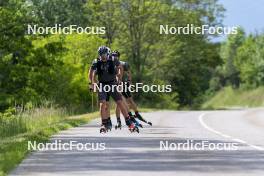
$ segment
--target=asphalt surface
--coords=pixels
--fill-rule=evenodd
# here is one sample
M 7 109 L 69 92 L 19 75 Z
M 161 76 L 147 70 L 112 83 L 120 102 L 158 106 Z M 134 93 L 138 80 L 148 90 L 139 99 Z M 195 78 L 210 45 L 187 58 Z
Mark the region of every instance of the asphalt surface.
M 144 125 L 139 134 L 135 133 L 130 133 L 126 127 L 103 134 L 99 134 L 99 118 L 86 125 L 64 131 L 55 136 L 50 140 L 53 142 L 61 140 L 61 143 L 68 143 L 74 141 L 84 144 L 88 144 L 92 150 L 77 150 L 77 146 L 68 151 L 60 150 L 49 150 L 32 152 L 10 175 L 94 175 L 110 176 L 113 175 L 117 176 L 130 175 L 136 176 L 143 175 L 149 175 L 153 176 L 160 175 L 172 176 L 177 175 L 233 175 L 264 175 L 264 109 L 252 109 L 248 110 L 216 111 L 161 111 L 143 114 L 146 119 L 152 121 L 153 126 Z M 188 142 L 197 146 L 203 143 L 210 144 L 201 148 L 186 147 Z M 166 151 L 163 146 L 167 143 L 169 146 Z M 99 144 L 104 145 L 105 150 L 97 150 L 102 148 Z M 222 148 L 214 148 L 214 146 L 222 146 Z M 223 149 L 223 145 L 230 146 Z M 114 117 L 112 122 L 115 123 Z

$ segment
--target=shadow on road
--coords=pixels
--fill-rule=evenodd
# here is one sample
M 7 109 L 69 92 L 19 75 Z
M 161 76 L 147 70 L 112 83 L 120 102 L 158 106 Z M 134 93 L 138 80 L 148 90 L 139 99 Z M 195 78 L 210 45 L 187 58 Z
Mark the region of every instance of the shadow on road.
M 62 142 L 69 142 L 71 139 L 82 143 L 93 142 L 105 142 L 108 149 L 101 151 L 79 151 L 75 150 L 71 151 L 48 151 L 34 152 L 28 159 L 24 160 L 22 166 L 25 168 L 30 167 L 30 172 L 44 172 L 57 173 L 71 171 L 69 172 L 96 171 L 100 170 L 109 171 L 118 171 L 122 170 L 126 171 L 153 171 L 157 172 L 170 171 L 179 171 L 212 172 L 219 172 L 223 173 L 228 172 L 234 172 L 253 171 L 264 170 L 264 152 L 251 150 L 227 151 L 159 151 L 160 140 L 168 140 L 169 142 L 178 143 L 186 142 L 187 139 L 154 137 L 139 137 L 135 138 L 127 137 L 107 137 L 85 136 L 72 137 L 65 137 L 53 138 L 62 140 Z M 210 143 L 222 143 L 228 141 L 209 140 Z M 202 141 L 199 139 L 191 139 L 195 141 L 194 143 Z

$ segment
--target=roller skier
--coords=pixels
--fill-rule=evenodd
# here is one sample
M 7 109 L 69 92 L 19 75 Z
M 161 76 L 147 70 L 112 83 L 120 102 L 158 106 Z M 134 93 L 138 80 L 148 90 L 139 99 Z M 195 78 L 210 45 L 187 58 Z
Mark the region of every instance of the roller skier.
M 100 104 L 100 113 L 102 121 L 102 124 L 100 129 L 100 133 L 104 133 L 110 130 L 111 130 L 112 126 L 111 120 L 109 117 L 108 110 L 109 106 L 107 100 L 109 100 L 110 95 L 114 100 L 119 108 L 125 119 L 125 122 L 131 132 L 139 132 L 139 130 L 137 126 L 133 123 L 129 114 L 122 99 L 122 96 L 114 85 L 117 85 L 117 73 L 121 71 L 115 68 L 119 68 L 120 63 L 119 61 L 114 59 L 111 54 L 110 49 L 104 46 L 100 46 L 98 50 L 98 58 L 94 60 L 91 66 L 89 71 L 90 89 L 97 92 L 98 93 L 98 97 Z M 104 88 L 107 86 L 111 86 L 111 90 L 107 93 Z M 96 87 L 96 82 L 99 87 L 101 85 L 102 89 L 97 91 Z M 96 76 L 98 78 L 98 82 L 96 78 Z

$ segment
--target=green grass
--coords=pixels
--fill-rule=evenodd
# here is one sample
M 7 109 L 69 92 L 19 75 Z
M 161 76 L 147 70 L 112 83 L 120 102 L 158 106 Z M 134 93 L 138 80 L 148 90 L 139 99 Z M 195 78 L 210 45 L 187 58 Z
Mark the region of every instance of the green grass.
M 75 116 L 69 116 L 64 109 L 56 109 L 52 107 L 43 107 L 24 111 L 23 112 L 12 108 L 8 110 L 4 113 L 0 113 L 0 176 L 5 175 L 10 171 L 23 160 L 30 151 L 28 151 L 28 141 L 35 141 L 38 143 L 43 143 L 48 142 L 51 136 L 59 132 L 59 131 L 78 126 L 85 123 L 94 118 L 99 117 L 99 112 L 97 112 Z M 140 108 L 140 112 L 148 112 L 155 111 L 158 109 L 144 108 Z M 111 114 L 115 114 L 115 110 L 112 107 Z
M 33 132 L 40 129 L 41 128 L 46 127 L 52 124 L 63 121 L 67 116 L 67 112 L 63 109 L 56 109 L 51 107 L 47 108 L 41 107 L 43 108 L 37 108 L 21 111 L 23 110 L 17 110 L 13 108 L 11 108 L 0 114 L 0 139 L 2 139 L 6 137 L 10 137 L 19 134 L 29 132 Z
M 226 87 L 220 91 L 215 94 L 212 98 L 207 101 L 202 105 L 202 109 L 225 109 L 237 107 L 259 107 L 264 106 L 264 87 L 260 87 L 256 89 L 251 90 L 233 89 L 230 87 Z
M 26 155 L 32 151 L 28 151 L 28 141 L 35 141 L 38 143 L 43 143 L 48 142 L 51 136 L 59 132 L 59 131 L 78 126 L 85 123 L 94 118 L 99 117 L 99 112 L 97 112 L 75 116 L 69 116 L 64 109 L 57 109 L 50 107 L 48 108 L 34 108 L 34 109 L 21 112 L 16 112 L 18 111 L 14 109 L 10 109 L 0 115 L 0 176 L 5 175 L 21 162 L 26 156 Z M 144 108 L 140 108 L 140 112 L 148 112 L 155 111 L 158 109 Z M 112 109 L 111 114 L 115 113 L 114 109 Z
M 21 162 L 30 151 L 28 151 L 27 146 L 28 141 L 35 141 L 38 143 L 43 142 L 47 142 L 52 135 L 58 133 L 59 131 L 78 126 L 85 123 L 94 118 L 98 117 L 99 113 L 98 112 L 77 116 L 67 117 L 66 111 L 50 108 L 48 109 L 36 109 L 33 111 L 29 111 L 15 114 L 8 112 L 1 114 L 0 125 L 0 139 L 1 137 L 0 146 L 0 176 L 8 174 L 15 166 Z

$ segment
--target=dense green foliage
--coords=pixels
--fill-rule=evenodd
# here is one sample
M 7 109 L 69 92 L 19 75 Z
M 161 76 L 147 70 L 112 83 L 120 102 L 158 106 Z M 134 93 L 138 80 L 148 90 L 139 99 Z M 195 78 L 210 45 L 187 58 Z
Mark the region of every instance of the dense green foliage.
M 264 34 L 262 33 L 250 34 L 248 37 L 243 30 L 244 29 L 240 29 L 237 35 L 230 35 L 227 40 L 227 41 L 222 44 L 221 49 L 221 57 L 223 60 L 223 64 L 218 66 L 214 73 L 214 75 L 211 81 L 211 90 L 214 91 L 218 90 L 225 86 L 232 86 L 233 88 L 252 89 L 257 88 L 264 85 Z
M 159 35 L 160 24 L 168 24 L 172 26 L 183 26 L 187 24 L 221 26 L 221 21 L 223 17 L 224 9 L 217 1 L 211 0 L 204 1 L 200 0 L 182 0 L 178 1 L 166 0 L 153 1 L 147 0 L 138 1 L 120 0 L 72 1 L 74 0 L 55 1 L 25 0 L 21 1 L 15 0 L 10 0 L 0 3 L 0 71 L 0 107 L 1 111 L 14 106 L 25 108 L 39 106 L 45 101 L 49 101 L 54 104 L 74 112 L 90 111 L 92 95 L 88 90 L 87 72 L 92 60 L 97 57 L 97 47 L 104 44 L 121 51 L 121 60 L 127 60 L 131 66 L 133 77 L 133 82 L 142 82 L 146 84 L 172 84 L 173 93 L 139 93 L 134 95 L 139 103 L 158 107 L 175 108 L 182 106 L 188 106 L 195 107 L 201 104 L 206 94 L 214 92 L 226 86 L 253 88 L 263 85 L 264 80 L 263 53 L 263 34 L 258 34 L 247 36 L 241 28 L 236 35 L 230 35 L 226 41 L 221 44 L 209 41 L 214 36 L 193 34 L 187 35 Z M 102 35 L 73 34 L 69 35 L 26 35 L 27 24 L 38 24 L 38 26 L 53 26 L 58 23 L 65 27 L 74 24 L 85 27 L 89 26 L 106 27 L 106 33 Z M 153 102 L 160 102 L 153 105 Z
M 173 92 L 169 94 L 140 93 L 135 95 L 137 101 L 148 105 L 152 102 L 159 102 L 155 106 L 170 108 L 181 106 L 191 106 L 199 104 L 201 95 L 208 89 L 212 71 L 222 62 L 218 54 L 219 45 L 210 42 L 208 35 L 159 35 L 159 24 L 168 24 L 176 26 L 183 26 L 189 23 L 198 25 L 207 24 L 214 26 L 220 25 L 224 8 L 214 0 L 200 1 L 183 0 L 175 2 L 170 0 L 151 1 L 147 0 L 140 1 L 118 0 L 75 1 L 71 0 L 55 1 L 25 0 L 21 1 L 9 0 L 0 4 L 0 30 L 1 34 L 0 43 L 0 91 L 0 110 L 15 106 L 23 107 L 40 106 L 43 100 L 51 101 L 55 104 L 77 112 L 89 111 L 91 106 L 91 95 L 87 87 L 87 72 L 90 64 L 96 57 L 96 48 L 104 44 L 121 51 L 121 59 L 129 61 L 133 75 L 133 82 L 142 82 L 146 84 L 156 83 L 161 84 L 172 84 Z M 106 35 L 81 35 L 77 34 L 67 35 L 26 35 L 27 24 L 37 24 L 41 26 L 53 26 L 58 23 L 65 27 L 74 24 L 81 26 L 106 26 Z
M 57 123 L 65 123 L 65 116 L 74 113 L 82 113 L 92 110 L 92 103 L 96 107 L 96 95 L 89 91 L 87 74 L 91 63 L 97 56 L 97 48 L 103 44 L 121 52 L 121 59 L 129 62 L 133 77 L 131 82 L 142 82 L 146 84 L 171 84 L 173 91 L 169 93 L 145 93 L 141 92 L 133 94 L 137 103 L 144 106 L 172 109 L 183 107 L 198 107 L 202 105 L 207 108 L 225 105 L 232 105 L 236 104 L 246 106 L 249 102 L 252 106 L 263 105 L 262 96 L 258 96 L 263 92 L 264 76 L 264 33 L 246 35 L 243 29 L 239 29 L 238 34 L 228 36 L 227 40 L 221 43 L 215 43 L 210 40 L 215 37 L 207 34 L 201 35 L 192 34 L 186 35 L 160 34 L 160 25 L 181 26 L 192 24 L 199 26 L 206 24 L 212 26 L 221 26 L 225 8 L 216 0 L 76 0 L 0 0 L 0 138 L 6 140 L 18 136 L 19 140 L 10 140 L 11 143 L 0 144 L 0 158 L 11 159 L 9 166 L 0 159 L 0 165 L 5 173 L 23 158 L 26 153 L 25 145 L 27 140 L 35 138 L 40 141 L 57 131 Z M 56 23 L 64 27 L 71 25 L 106 27 L 106 33 L 102 35 L 77 34 L 65 35 L 59 34 L 27 35 L 27 28 L 28 24 L 46 27 L 53 27 Z M 48 135 L 44 132 L 38 136 L 37 130 L 41 127 L 47 127 L 54 124 L 55 128 L 48 128 Z M 204 104 L 205 100 L 216 94 L 215 98 Z M 39 111 L 42 107 L 46 107 L 40 111 L 39 116 L 35 116 L 35 112 Z M 26 135 L 21 142 L 19 134 Z M 18 145 L 12 149 L 14 142 Z

